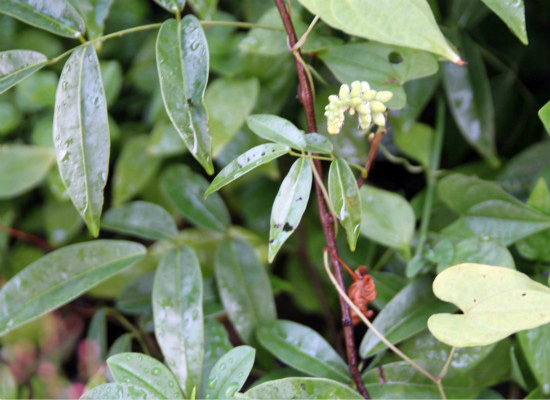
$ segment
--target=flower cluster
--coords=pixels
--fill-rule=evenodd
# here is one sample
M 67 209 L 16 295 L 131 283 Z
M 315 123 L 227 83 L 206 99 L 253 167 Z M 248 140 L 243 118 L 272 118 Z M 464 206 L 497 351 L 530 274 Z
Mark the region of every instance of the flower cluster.
M 325 115 L 327 118 L 328 133 L 333 134 L 339 134 L 345 118 L 344 114 L 349 108 L 349 114 L 353 115 L 357 112 L 361 129 L 368 129 L 373 122 L 379 126 L 384 126 L 386 122 L 385 114 L 386 107 L 383 103 L 387 102 L 392 98 L 393 93 L 389 91 L 379 91 L 373 90 L 367 82 L 353 81 L 350 86 L 344 83 L 340 88 L 339 94 L 329 96 L 329 103 L 325 108 Z

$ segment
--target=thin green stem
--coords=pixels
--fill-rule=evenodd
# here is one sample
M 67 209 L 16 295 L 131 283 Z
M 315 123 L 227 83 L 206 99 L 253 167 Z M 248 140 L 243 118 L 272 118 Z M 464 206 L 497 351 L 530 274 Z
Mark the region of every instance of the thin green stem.
M 335 234 L 337 234 L 338 225 L 336 213 L 335 212 L 330 198 L 323 181 L 313 162 L 311 158 L 309 160 L 311 164 L 314 177 L 320 189 L 325 200 L 325 202 L 329 211 L 332 216 L 333 220 Z
M 122 326 L 130 332 L 135 338 L 139 344 L 145 354 L 150 355 L 150 352 L 142 336 L 142 333 L 125 317 L 120 312 L 115 309 L 111 308 L 105 308 L 106 312 L 118 320 Z
M 406 158 L 400 157 L 394 155 L 381 143 L 379 143 L 379 147 L 383 155 L 391 162 L 395 164 L 399 164 L 404 166 L 407 171 L 411 173 L 416 174 L 424 172 L 424 168 L 421 166 L 411 164 Z
M 293 46 L 291 51 L 294 52 L 301 48 L 303 46 L 312 30 L 315 25 L 319 19 L 319 15 L 316 15 L 308 27 L 306 31 L 300 38 L 297 43 Z
M 371 269 L 371 271 L 376 271 L 383 267 L 391 258 L 393 256 L 394 250 L 390 249 L 387 249 L 382 255 L 377 262 Z
M 284 32 L 284 29 L 280 27 L 274 26 L 265 25 L 261 24 L 244 22 L 234 21 L 200 21 L 201 25 L 206 26 L 224 26 L 240 28 L 247 29 L 262 29 L 275 31 Z
M 347 160 L 345 160 L 346 162 L 349 166 L 354 168 L 358 170 L 363 174 L 367 173 L 366 172 L 366 169 L 361 165 L 357 164 Z
M 297 157 L 305 158 L 316 159 L 323 161 L 333 161 L 335 157 L 331 156 L 331 157 L 320 156 L 308 153 L 308 154 L 293 152 L 295 151 L 290 150 L 289 152 L 289 156 L 290 155 Z
M 437 379 L 438 379 L 441 381 L 445 376 L 451 363 L 453 357 L 456 350 L 456 347 L 453 346 L 443 367 Z

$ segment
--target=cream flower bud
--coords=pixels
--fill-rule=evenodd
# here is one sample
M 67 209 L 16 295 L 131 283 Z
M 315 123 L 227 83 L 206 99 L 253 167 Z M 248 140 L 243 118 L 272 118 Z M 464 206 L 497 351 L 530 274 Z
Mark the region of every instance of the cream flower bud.
M 374 100 L 370 102 L 371 109 L 373 113 L 380 113 L 385 111 L 386 109 L 385 105 L 379 101 L 375 100 Z
M 355 107 L 359 105 L 362 101 L 361 98 L 357 97 L 352 97 L 349 102 L 349 104 L 351 107 Z
M 374 99 L 376 95 L 376 91 L 374 90 L 368 90 L 363 92 L 361 98 L 365 101 L 370 101 Z
M 343 100 L 347 100 L 350 96 L 350 89 L 348 85 L 346 84 L 342 84 L 344 85 L 341 85 L 338 96 L 339 96 L 339 98 Z
M 359 97 L 361 94 L 361 84 L 359 81 L 355 81 L 351 83 L 351 87 L 350 96 L 353 98 Z
M 366 114 L 363 114 L 359 116 L 359 124 L 362 130 L 363 128 L 364 130 L 369 128 L 372 122 L 372 117 L 370 113 Z
M 393 97 L 393 93 L 390 91 L 381 91 L 376 94 L 375 99 L 383 103 L 387 102 L 388 101 Z
M 361 84 L 361 91 L 362 93 L 370 90 L 370 86 L 367 81 L 362 81 Z
M 376 112 L 372 114 L 372 117 L 375 124 L 379 126 L 385 126 L 386 120 L 386 119 L 383 112 Z
M 356 109 L 359 114 L 370 114 L 371 110 L 370 105 L 371 104 L 367 102 L 363 102 L 357 106 Z

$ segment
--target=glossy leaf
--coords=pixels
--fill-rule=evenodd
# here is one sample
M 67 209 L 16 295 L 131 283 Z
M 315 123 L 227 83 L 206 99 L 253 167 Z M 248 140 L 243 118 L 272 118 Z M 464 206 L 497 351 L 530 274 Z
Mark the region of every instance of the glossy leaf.
M 133 335 L 130 333 L 125 333 L 118 337 L 111 346 L 107 356 L 108 358 L 117 354 L 123 353 L 131 351 Z
M 108 383 L 97 386 L 86 392 L 80 397 L 80 400 L 102 400 L 106 399 L 115 400 L 125 400 L 129 399 L 140 400 L 153 400 L 158 398 L 156 393 L 152 392 L 146 388 L 128 383 Z
M 522 273 L 506 268 L 466 263 L 449 268 L 438 275 L 433 284 L 434 293 L 440 299 L 456 304 L 465 314 L 436 314 L 431 316 L 428 322 L 429 329 L 437 339 L 447 344 L 460 347 L 486 345 L 500 340 L 516 332 L 537 327 L 550 322 L 550 308 L 546 306 L 550 303 L 550 288 L 538 283 Z
M 155 204 L 141 201 L 136 201 L 121 206 L 109 209 L 105 214 L 102 220 L 102 227 L 108 230 L 152 240 L 169 239 L 177 235 L 177 226 L 169 213 L 163 208 Z
M 27 50 L 10 50 L 1 52 L 0 53 L 0 94 L 4 92 L 28 76 L 44 67 L 47 63 L 47 59 L 45 55 L 38 52 Z
M 196 13 L 203 19 L 210 19 L 210 18 L 216 9 L 217 4 L 219 0 L 188 0 L 189 4 Z
M 232 399 L 237 391 L 240 390 L 246 381 L 254 363 L 256 350 L 249 346 L 239 346 L 232 349 L 222 357 L 219 360 L 212 369 L 206 386 L 205 399 Z
M 538 112 L 539 117 L 548 134 L 550 134 L 550 102 L 549 100 Z M 1 94 L 1 89 L 0 92 Z
M 351 250 L 355 251 L 357 240 L 359 236 L 361 224 L 361 199 L 356 179 L 347 163 L 341 157 L 331 163 L 329 172 L 328 185 L 329 197 L 338 218 L 346 231 L 348 243 Z
M 161 121 L 155 125 L 148 141 L 147 152 L 152 155 L 159 158 L 168 157 L 185 153 L 187 150 L 177 131 L 174 127 L 172 123 L 168 122 L 168 123 Z
M 258 339 L 262 346 L 283 362 L 297 370 L 316 377 L 332 379 L 349 384 L 350 378 L 347 365 L 336 352 L 319 333 L 308 327 L 291 321 L 277 320 L 260 326 L 257 332 Z
M 328 154 L 332 153 L 333 149 L 333 145 L 331 141 L 325 136 L 315 133 L 309 133 L 305 135 L 306 142 L 305 151 L 315 153 Z
M 106 313 L 104 309 L 99 309 L 93 316 L 90 322 L 86 336 L 87 340 L 94 342 L 99 350 L 99 356 L 101 360 L 105 360 L 107 352 L 107 317 Z
M 145 311 L 151 307 L 152 291 L 154 276 L 154 272 L 150 272 L 136 277 L 125 285 L 116 296 L 116 308 L 124 312 L 131 314 L 138 314 Z
M 508 245 L 532 234 L 550 227 L 550 217 L 545 215 L 534 209 L 525 205 L 505 192 L 493 183 L 481 180 L 475 177 L 471 177 L 458 174 L 452 174 L 442 179 L 438 184 L 437 191 L 440 199 L 450 208 L 457 213 L 464 216 L 465 223 L 473 232 L 481 236 L 486 235 L 500 240 L 503 244 Z
M 150 156 L 147 152 L 148 138 L 144 135 L 139 135 L 132 138 L 125 142 L 124 146 L 116 162 L 113 178 L 113 194 L 112 201 L 114 205 L 119 205 L 127 201 L 143 191 L 157 172 L 160 164 L 159 160 Z
M 105 21 L 107 18 L 114 0 L 70 0 L 83 18 L 86 26 L 88 39 L 94 39 L 99 37 L 103 34 Z
M 59 202 L 55 201 L 48 201 L 44 207 L 43 212 L 44 225 L 48 242 L 55 246 L 59 246 L 67 243 L 74 239 L 74 237 L 80 233 L 84 224 L 80 216 L 70 201 Z
M 107 362 L 110 371 L 113 377 L 116 382 L 133 384 L 137 386 L 142 387 L 155 394 L 156 398 L 177 399 L 183 399 L 183 395 L 174 377 L 168 368 L 163 364 L 157 360 L 144 354 L 127 352 L 115 355 L 109 358 Z
M 518 340 L 532 372 L 538 382 L 541 386 L 542 391 L 547 395 L 550 394 L 550 364 L 547 356 L 550 354 L 550 323 L 527 331 L 518 332 L 516 336 Z
M 443 67 L 443 80 L 448 103 L 456 123 L 467 142 L 495 168 L 499 165 L 495 147 L 495 121 L 493 101 L 488 77 L 480 51 L 470 38 L 463 34 L 460 38 L 460 43 L 464 56 L 468 63 L 466 66 L 459 66 L 447 62 Z
M 444 57 L 456 63 L 461 62 L 460 58 L 449 45 L 439 29 L 428 3 L 422 0 L 412 0 L 406 3 L 396 0 L 391 0 L 383 2 L 374 2 L 366 0 L 351 0 L 343 2 L 336 0 L 300 0 L 301 4 L 305 6 L 312 14 L 319 15 L 324 22 L 333 27 L 352 35 L 379 42 L 428 51 Z
M 242 397 L 250 399 L 362 399 L 364 398 L 348 386 L 332 380 L 321 378 L 309 378 L 305 377 L 301 378 L 293 377 L 269 381 L 249 389 Z
M 410 244 L 414 233 L 415 221 L 414 213 L 409 203 L 402 197 L 394 193 L 368 186 L 364 186 L 360 189 L 362 213 L 361 234 L 374 241 L 386 246 L 402 250 L 408 253 Z
M 204 353 L 204 329 L 202 299 L 202 293 L 203 287 L 200 267 L 194 251 L 189 247 L 183 245 L 166 253 L 157 269 L 154 281 L 152 297 L 155 331 L 155 335 L 168 366 L 174 374 L 186 397 L 189 397 L 194 387 L 198 386 L 201 381 L 203 357 Z
M 52 150 L 44 147 L 19 145 L 4 145 L 0 147 L 0 199 L 10 198 L 15 197 L 31 189 L 40 183 L 45 177 L 53 163 L 55 158 Z
M 76 49 L 66 63 L 61 74 L 57 91 L 53 131 L 58 166 L 63 181 L 74 205 L 83 218 L 92 236 L 96 237 L 99 233 L 99 222 L 103 204 L 103 193 L 107 178 L 109 163 L 110 141 L 106 101 L 97 56 L 93 47 L 89 45 Z
M 85 33 L 85 26 L 84 22 L 76 10 L 70 4 L 67 0 L 50 0 L 46 1 L 38 0 L 3 0 L 0 3 L 0 13 L 4 13 L 20 20 L 26 23 L 64 37 L 75 38 Z
M 258 326 L 276 319 L 275 304 L 271 287 L 267 273 L 254 252 L 253 248 L 245 241 L 238 239 L 230 239 L 221 243 L 216 252 L 215 273 L 221 300 L 230 319 L 242 340 L 246 343 L 250 343 Z
M 162 192 L 174 207 L 185 217 L 196 225 L 210 229 L 220 231 L 224 231 L 230 226 L 230 217 L 226 207 L 220 195 L 216 193 L 211 194 L 205 201 L 205 193 L 209 186 L 209 182 L 200 175 L 194 172 L 187 165 L 173 165 L 163 172 L 160 182 Z
M 208 125 L 208 118 L 204 104 L 204 94 L 208 75 L 209 55 L 205 36 L 199 21 L 193 15 L 186 15 L 179 24 L 176 20 L 171 19 L 164 22 L 159 32 L 156 45 L 156 58 L 163 100 L 167 112 L 173 124 L 191 153 L 210 175 L 214 172 L 211 155 L 211 140 Z
M 526 29 L 524 4 L 523 0 L 482 0 L 485 5 L 501 18 L 516 36 L 520 39 L 523 44 L 527 45 L 528 41 Z
M 407 280 L 402 276 L 389 272 L 369 271 L 375 283 L 377 294 L 376 300 L 372 303 L 374 307 L 381 309 L 386 306 L 389 301 L 401 290 L 406 286 Z
M 203 377 L 210 377 L 210 372 L 214 366 L 223 355 L 230 351 L 233 347 L 229 340 L 229 336 L 223 324 L 214 319 L 207 318 L 209 319 L 205 319 L 204 333 L 205 339 L 205 349 L 203 367 Z M 203 379 L 198 398 L 204 398 L 208 379 Z
M 214 179 L 206 191 L 205 196 L 208 196 L 213 193 L 252 170 L 281 156 L 288 153 L 290 149 L 288 146 L 275 143 L 268 143 L 254 147 L 242 154 L 237 158 L 226 165 Z
M 168 11 L 176 14 L 183 10 L 184 7 L 186 3 L 186 0 L 154 0 L 156 3 Z
M 427 168 L 429 164 L 431 143 L 434 133 L 431 126 L 421 123 L 414 122 L 412 123 L 393 123 L 393 136 L 394 142 L 401 152 L 407 156 L 418 162 L 422 165 Z
M 392 343 L 396 344 L 426 329 L 426 322 L 432 313 L 454 311 L 455 307 L 438 301 L 431 292 L 431 279 L 428 277 L 423 277 L 408 285 L 397 294 L 381 311 L 373 321 L 374 326 Z M 365 358 L 378 353 L 386 348 L 385 344 L 381 342 L 379 338 L 369 330 L 362 340 L 359 350 L 362 357 Z
M 0 319 L 0 335 L 3 335 L 19 326 L 40 316 L 72 300 L 96 285 L 126 268 L 145 256 L 145 248 L 140 244 L 126 241 L 112 240 L 97 240 L 67 246 L 52 252 L 46 255 L 25 268 L 4 285 L 0 291 L 0 303 L 2 311 Z
M 272 262 L 275 256 L 283 244 L 296 229 L 299 224 L 308 202 L 312 183 L 312 168 L 308 158 L 299 158 L 294 163 L 282 183 L 274 202 L 271 214 L 268 255 L 269 262 Z

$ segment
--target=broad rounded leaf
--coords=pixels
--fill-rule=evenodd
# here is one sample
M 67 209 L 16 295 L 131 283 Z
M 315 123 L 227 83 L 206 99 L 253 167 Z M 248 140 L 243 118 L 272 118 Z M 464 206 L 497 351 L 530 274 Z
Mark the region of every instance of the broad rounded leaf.
M 348 243 L 351 250 L 355 251 L 357 240 L 359 236 L 361 224 L 361 199 L 357 182 L 350 168 L 344 159 L 339 158 L 331 163 L 329 172 L 328 185 L 329 197 L 338 218 L 346 231 Z
M 144 354 L 127 352 L 129 353 L 121 353 L 110 357 L 107 362 L 110 371 L 115 381 L 122 383 L 127 383 L 142 387 L 155 394 L 156 398 L 177 399 L 183 399 L 183 395 L 176 380 L 168 368 L 158 360 Z
M 159 205 L 142 201 L 136 201 L 121 206 L 109 209 L 105 214 L 102 220 L 101 224 L 103 228 L 116 232 L 133 235 L 139 237 L 152 240 L 169 239 L 177 235 L 177 226 L 169 213 Z
M 550 395 L 550 364 L 548 358 L 550 351 L 550 324 L 547 324 L 527 331 L 518 332 L 516 336 L 519 342 L 528 363 L 534 376 L 541 386 L 542 391 Z
M 350 377 L 347 365 L 342 359 L 320 334 L 308 327 L 291 321 L 277 320 L 260 326 L 257 332 L 257 337 L 262 346 L 287 365 L 312 376 L 332 379 L 349 384 Z
M 210 372 L 219 359 L 233 348 L 227 331 L 223 324 L 212 318 L 206 318 L 204 327 L 205 347 L 203 367 L 203 377 L 209 377 Z M 203 379 L 198 398 L 204 398 L 208 379 Z
M 320 378 L 301 378 L 294 377 L 269 381 L 254 387 L 245 392 L 243 397 L 251 399 L 364 399 L 361 395 L 348 386 L 336 381 Z
M 2 0 L 0 3 L 0 13 L 4 13 L 20 20 L 26 23 L 48 31 L 61 36 L 75 38 L 85 33 L 85 24 L 81 17 L 78 13 L 67 0 Z
M 179 23 L 172 19 L 165 21 L 162 25 L 158 34 L 156 45 L 156 58 L 163 101 L 167 112 L 171 120 L 190 152 L 210 175 L 214 172 L 211 155 L 211 140 L 208 125 L 208 118 L 204 104 L 204 94 L 208 76 L 209 57 L 206 39 L 199 21 L 193 15 L 187 15 Z
M 110 140 L 106 100 L 97 55 L 92 45 L 87 45 L 74 51 L 66 63 L 60 77 L 56 97 L 53 132 L 58 166 L 63 181 L 74 205 L 83 218 L 91 234 L 96 237 L 99 233 L 99 222 L 104 200 L 103 193 L 107 178 L 109 165 Z
M 11 50 L 0 52 L 0 94 L 4 92 L 28 76 L 45 66 L 47 62 L 46 56 L 38 52 L 27 50 Z
M 289 121 L 283 118 L 273 115 L 262 114 L 260 115 L 252 115 L 247 118 L 248 127 L 257 135 L 267 140 L 277 143 L 289 146 L 296 149 L 305 150 L 307 143 L 304 131 L 299 129 Z
M 46 255 L 25 268 L 4 285 L 0 291 L 0 335 L 3 335 L 19 326 L 40 316 L 72 300 L 101 282 L 114 275 L 145 256 L 145 248 L 140 244 L 126 241 L 112 240 L 96 240 L 67 246 Z
M 550 288 L 531 279 L 526 275 L 512 269 L 478 264 L 465 263 L 447 269 L 438 275 L 434 281 L 433 288 L 435 295 L 442 300 L 454 303 L 465 313 L 457 315 L 445 314 L 436 314 L 429 318 L 428 326 L 433 335 L 439 340 L 449 345 L 459 347 L 485 345 L 498 341 L 516 332 L 537 327 L 550 322 Z
M 167 364 L 176 377 L 187 398 L 190 396 L 193 388 L 199 385 L 201 381 L 203 356 L 204 352 L 204 329 L 202 299 L 203 284 L 199 263 L 194 252 L 190 247 L 183 245 L 166 253 L 157 269 L 154 280 L 152 297 L 155 331 L 155 335 L 164 356 Z
M 31 189 L 40 183 L 45 177 L 53 163 L 55 158 L 53 151 L 49 148 L 35 146 L 15 145 L 4 145 L 0 147 L 0 199 L 15 197 Z
M 225 166 L 215 178 L 206 191 L 205 197 L 217 191 L 223 187 L 259 166 L 267 163 L 289 152 L 290 148 L 288 146 L 275 143 L 267 143 L 255 147 L 245 152 Z
M 232 399 L 237 391 L 240 390 L 246 381 L 254 363 L 256 349 L 245 345 L 236 347 L 232 349 L 218 360 L 212 369 L 208 379 L 204 398 L 209 399 Z
M 319 15 L 321 19 L 331 26 L 352 35 L 383 43 L 391 44 L 428 51 L 442 56 L 456 63 L 462 62 L 460 58 L 449 45 L 439 29 L 427 0 L 410 0 L 406 2 L 395 0 L 378 1 L 372 0 L 299 0 L 312 14 Z
M 183 10 L 184 6 L 185 6 L 186 0 L 154 0 L 155 2 L 168 11 L 172 13 L 177 13 Z
M 130 399 L 137 400 L 151 400 L 158 399 L 158 395 L 143 387 L 127 383 L 108 383 L 97 386 L 86 392 L 80 397 L 80 400 L 103 400 L 107 399 L 112 400 L 126 400 Z
M 528 41 L 525 20 L 524 0 L 482 0 L 484 4 L 488 7 L 503 20 L 513 33 L 520 39 L 523 44 L 527 45 Z
M 299 224 L 308 202 L 311 190 L 312 180 L 312 168 L 308 158 L 300 158 L 295 161 L 281 185 L 272 207 L 270 226 L 268 257 L 269 262 L 272 262 L 275 256 L 283 244 L 296 229 Z

